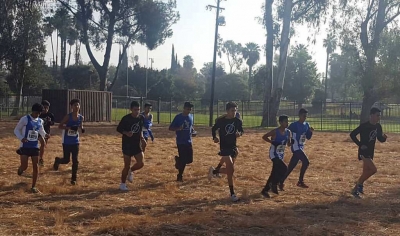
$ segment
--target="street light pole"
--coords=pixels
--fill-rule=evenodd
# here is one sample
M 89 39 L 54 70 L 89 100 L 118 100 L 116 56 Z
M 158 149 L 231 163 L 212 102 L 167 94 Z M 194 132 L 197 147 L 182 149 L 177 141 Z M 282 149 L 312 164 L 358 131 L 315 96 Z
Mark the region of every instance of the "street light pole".
M 211 10 L 215 8 L 216 8 L 216 22 L 215 35 L 214 42 L 213 61 L 212 77 L 211 86 L 211 92 L 210 107 L 209 114 L 210 112 L 209 123 L 210 128 L 213 124 L 213 116 L 214 96 L 215 85 L 216 67 L 216 60 L 218 45 L 217 46 L 218 36 L 218 28 L 221 22 L 220 21 L 220 17 L 219 15 L 220 11 L 225 10 L 225 8 L 220 8 L 220 4 L 222 0 L 217 0 L 217 6 L 209 5 L 205 8 Z
M 149 62 L 148 53 L 148 48 L 147 50 L 147 54 L 146 67 L 146 71 L 145 86 L 145 97 L 147 100 L 147 94 L 148 90 L 147 92 L 148 82 L 148 60 Z

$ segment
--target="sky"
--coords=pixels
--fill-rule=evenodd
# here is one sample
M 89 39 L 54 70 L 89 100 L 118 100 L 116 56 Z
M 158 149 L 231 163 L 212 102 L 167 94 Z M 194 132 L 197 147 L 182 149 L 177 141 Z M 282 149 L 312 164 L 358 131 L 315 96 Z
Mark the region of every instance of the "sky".
M 213 58 L 214 37 L 215 31 L 215 10 L 206 10 L 207 5 L 216 5 L 216 0 L 177 0 L 177 9 L 180 14 L 180 19 L 176 24 L 172 26 L 173 32 L 173 36 L 167 39 L 164 44 L 153 50 L 148 52 L 148 58 L 153 58 L 153 68 L 158 69 L 165 69 L 170 67 L 171 61 L 171 49 L 173 44 L 178 55 L 178 59 L 182 65 L 184 55 L 191 55 L 194 60 L 194 64 L 198 71 L 202 68 L 204 63 L 212 62 Z M 265 30 L 256 18 L 262 16 L 262 4 L 265 0 L 227 0 L 221 2 L 221 7 L 226 9 L 220 14 L 225 17 L 226 22 L 226 26 L 219 26 L 219 33 L 224 40 L 232 40 L 243 45 L 249 42 L 253 42 L 259 44 L 261 48 L 266 42 Z M 326 51 L 323 47 L 323 41 L 326 30 L 322 30 L 315 44 L 309 43 L 307 39 L 311 34 L 306 26 L 296 26 L 297 35 L 292 38 L 291 43 L 292 46 L 299 43 L 309 44 L 309 48 L 314 60 L 317 64 L 318 70 L 321 73 L 325 71 L 326 56 Z M 139 55 L 139 64 L 150 67 L 150 60 L 147 60 L 147 50 L 145 46 L 137 44 L 130 47 L 129 56 Z M 113 45 L 110 65 L 117 65 L 118 59 L 119 45 Z M 84 62 L 90 61 L 84 46 L 82 44 L 81 51 L 81 57 Z M 95 51 L 93 47 L 95 58 L 102 64 L 104 53 L 100 51 Z M 48 38 L 46 60 L 49 62 L 51 58 L 51 45 Z M 222 61 L 225 65 L 225 70 L 229 71 L 228 63 L 225 55 L 221 58 L 217 58 L 217 61 Z M 261 60 L 256 66 L 265 64 L 264 50 L 261 50 Z M 55 40 L 55 34 L 53 34 L 53 40 Z M 244 68 L 246 64 L 241 65 Z

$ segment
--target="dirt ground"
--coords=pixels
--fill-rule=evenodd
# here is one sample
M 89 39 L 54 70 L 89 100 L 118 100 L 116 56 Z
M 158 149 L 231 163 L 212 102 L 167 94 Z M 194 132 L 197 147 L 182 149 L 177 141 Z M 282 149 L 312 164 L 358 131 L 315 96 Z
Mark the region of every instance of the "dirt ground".
M 148 144 L 145 160 L 145 167 L 136 173 L 134 182 L 128 184 L 129 192 L 122 192 L 118 190 L 122 165 L 120 137 L 113 126 L 90 125 L 82 136 L 79 160 L 78 186 L 70 186 L 71 164 L 61 166 L 58 172 L 52 170 L 53 157 L 62 155 L 60 131 L 55 129 L 48 145 L 45 156 L 45 167 L 41 168 L 37 186 L 41 193 L 32 195 L 29 191 L 31 183 L 31 165 L 23 176 L 18 176 L 19 157 L 14 153 L 19 144 L 13 133 L 14 123 L 0 123 L 0 146 L 2 162 L 0 166 L 0 235 L 286 235 L 400 235 L 400 222 L 399 135 L 390 134 L 387 143 L 377 144 L 375 160 L 379 172 L 365 184 L 365 195 L 363 199 L 354 199 L 350 194 L 350 190 L 361 171 L 361 163 L 357 161 L 357 148 L 351 141 L 347 133 L 330 133 L 316 132 L 313 137 L 305 146 L 311 164 L 304 178 L 310 189 L 301 189 L 296 186 L 300 165 L 298 165 L 286 182 L 286 191 L 265 200 L 260 194 L 271 169 L 271 161 L 267 158 L 269 146 L 261 140 L 263 130 L 245 130 L 246 134 L 239 141 L 240 154 L 236 162 L 235 177 L 236 191 L 243 201 L 231 204 L 226 178 L 207 180 L 207 169 L 218 164 L 218 146 L 212 142 L 210 128 L 197 128 L 199 135 L 194 138 L 194 163 L 187 167 L 184 176 L 185 183 L 177 183 L 173 159 L 177 152 L 175 144 L 174 133 L 167 131 L 167 127 L 154 127 L 156 141 Z M 290 150 L 287 149 L 286 164 L 290 158 Z

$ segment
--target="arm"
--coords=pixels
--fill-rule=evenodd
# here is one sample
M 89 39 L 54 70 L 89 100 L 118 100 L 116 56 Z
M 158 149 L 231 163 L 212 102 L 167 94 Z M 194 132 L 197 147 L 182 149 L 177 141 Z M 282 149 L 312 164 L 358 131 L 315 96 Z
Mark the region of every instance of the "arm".
M 126 122 L 127 122 L 125 117 L 123 117 L 119 123 L 117 127 L 117 132 L 121 133 L 119 134 L 125 135 L 129 137 L 131 137 L 132 136 L 130 131 L 124 130 L 124 128 L 126 125 L 125 126 Z
M 361 146 L 361 142 L 358 140 L 357 135 L 360 134 L 361 129 L 361 125 L 359 126 L 350 133 L 350 137 L 354 143 L 358 146 Z
M 170 126 L 169 127 L 169 131 L 178 131 L 182 130 L 183 126 L 182 128 L 182 125 L 180 125 L 179 126 L 177 117 L 176 115 Z
M 379 124 L 377 132 L 377 138 L 379 142 L 385 142 L 387 138 L 388 137 L 384 134 L 383 133 L 382 126 Z
M 309 141 L 311 139 L 313 134 L 313 130 L 307 122 L 307 128 L 306 137 Z
M 216 122 L 212 128 L 212 136 L 215 141 L 216 137 L 217 139 L 216 132 L 219 128 L 219 119 L 217 119 Z
M 25 140 L 24 134 L 23 136 L 22 131 L 23 127 L 27 125 L 27 120 L 26 116 L 23 116 L 19 121 L 17 125 L 14 130 L 14 133 L 18 139 L 22 141 L 24 138 Z
M 66 124 L 67 123 L 69 119 L 69 115 L 66 115 L 63 119 L 58 126 L 58 128 L 63 130 L 67 130 L 71 127 L 67 127 Z
M 275 130 L 271 130 L 262 137 L 263 140 L 269 143 L 272 143 L 272 138 L 271 140 L 270 137 L 273 138 L 271 137 L 275 136 Z
M 239 119 L 237 120 L 239 120 L 237 129 L 239 136 L 242 136 L 244 132 L 242 125 L 242 121 Z
M 287 145 L 289 147 L 291 147 L 294 142 L 295 141 L 291 138 L 293 137 L 291 131 L 290 130 L 288 131 L 289 133 Z
M 83 128 L 84 116 L 82 116 L 82 118 L 80 119 L 82 119 L 80 124 L 80 128 L 83 134 L 84 132 L 85 134 L 85 129 Z
M 49 113 L 49 114 L 48 118 L 49 116 L 51 120 L 49 121 L 47 121 L 50 126 L 53 126 L 55 124 L 54 119 L 55 121 L 54 114 L 53 113 Z
M 43 125 L 40 125 L 38 133 L 40 134 L 42 138 L 47 137 L 48 136 L 44 129 Z

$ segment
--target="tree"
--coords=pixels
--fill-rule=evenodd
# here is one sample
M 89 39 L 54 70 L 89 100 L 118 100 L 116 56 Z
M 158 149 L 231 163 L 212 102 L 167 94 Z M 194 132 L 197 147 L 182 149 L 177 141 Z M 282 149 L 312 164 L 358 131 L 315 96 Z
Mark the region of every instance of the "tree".
M 207 62 L 209 63 L 204 63 L 204 65 L 202 69 L 200 69 L 200 72 L 201 76 L 205 82 L 205 91 L 203 95 L 202 96 L 202 104 L 207 105 L 209 105 L 210 101 L 211 93 L 211 81 L 212 75 L 213 63 L 211 62 Z M 226 74 L 223 63 L 217 62 L 216 67 L 215 76 L 216 80 L 221 77 L 225 75 L 227 75 Z M 214 90 L 216 91 L 216 93 L 220 91 Z
M 96 72 L 93 66 L 89 65 L 74 65 L 64 69 L 62 73 L 63 77 L 63 78 L 68 89 L 89 90 L 91 90 L 98 86 L 99 80 L 98 74 Z
M 109 66 L 112 46 L 115 42 L 123 45 L 122 53 L 124 54 L 131 43 L 137 42 L 145 45 L 151 50 L 164 43 L 165 39 L 172 36 L 172 31 L 171 26 L 176 23 L 179 18 L 179 14 L 175 10 L 177 1 L 171 0 L 167 2 L 157 1 L 145 1 L 141 0 L 135 1 L 109 0 L 110 1 L 96 0 L 77 0 L 77 10 L 70 6 L 70 0 L 57 0 L 75 16 L 81 25 L 82 42 L 84 43 L 89 57 L 92 63 L 99 75 L 100 81 L 99 90 L 104 91 L 106 88 L 106 83 L 107 71 Z M 93 53 L 92 44 L 97 49 L 104 49 L 104 59 L 102 64 L 96 59 Z M 115 77 L 108 89 L 111 89 L 117 78 Z M 103 17 L 95 17 L 98 13 Z M 118 63 L 120 65 L 122 57 Z
M 362 109 L 360 117 L 360 122 L 364 122 L 368 120 L 369 116 L 369 110 L 382 96 L 380 89 L 376 80 L 379 76 L 377 68 L 378 54 L 381 44 L 382 33 L 387 29 L 390 24 L 394 23 L 400 14 L 400 2 L 396 0 L 392 1 L 384 0 L 350 0 L 346 1 L 341 1 L 341 13 L 338 18 L 341 28 L 342 43 L 346 45 L 352 45 L 356 50 L 360 70 L 362 74 L 361 79 L 361 83 L 363 91 L 363 98 Z
M 307 46 L 301 44 L 292 48 L 291 54 L 288 58 L 285 78 L 286 82 L 284 85 L 283 93 L 284 97 L 297 102 L 297 103 L 301 109 L 302 104 L 313 97 L 314 91 L 320 82 L 319 79 L 319 75 L 317 72 L 317 68 L 316 63 L 312 61 L 312 57 L 308 52 Z
M 336 49 L 337 43 L 335 35 L 334 35 L 331 33 L 330 32 L 325 40 L 324 38 L 323 45 L 326 49 L 327 54 L 326 61 L 325 80 L 325 92 L 324 109 L 326 109 L 326 101 L 328 93 L 328 70 L 330 58 L 331 53 L 333 53 Z
M 243 61 L 242 54 L 243 49 L 241 43 L 237 44 L 232 40 L 228 40 L 223 43 L 221 50 L 224 54 L 226 54 L 230 68 L 230 73 L 234 73 L 235 71 L 240 69 L 240 65 L 241 66 Z
M 187 70 L 192 70 L 194 66 L 194 62 L 193 58 L 189 55 L 188 55 L 184 57 L 183 62 L 183 68 Z
M 252 77 L 253 67 L 260 59 L 260 46 L 255 43 L 247 43 L 243 50 L 242 55 L 243 53 L 243 57 L 246 61 L 247 66 L 248 64 L 249 70 L 249 78 L 248 84 L 249 92 L 249 100 L 251 100 L 252 92 L 252 88 L 251 83 Z
M 271 84 L 271 93 L 267 92 L 266 94 L 271 96 L 265 98 L 265 103 L 270 103 L 264 107 L 262 126 L 276 126 L 276 117 L 278 112 L 283 90 L 286 67 L 288 50 L 290 42 L 291 30 L 294 30 L 291 26 L 291 22 L 300 23 L 306 23 L 313 24 L 318 26 L 320 22 L 320 17 L 325 14 L 328 2 L 327 0 L 300 0 L 296 1 L 290 0 L 280 0 L 278 3 L 277 21 L 282 20 L 281 26 L 279 46 L 278 76 L 276 82 L 272 81 Z M 265 5 L 264 23 L 266 23 L 267 33 L 267 37 L 273 32 L 273 27 L 271 30 L 271 23 L 267 23 L 267 19 L 272 20 L 272 4 L 273 2 L 266 0 Z M 267 53 L 267 63 L 273 63 L 268 61 L 268 59 L 272 59 L 273 46 L 275 45 L 267 38 L 267 43 L 266 47 Z M 270 109 L 267 112 L 266 108 Z M 269 124 L 268 122 L 273 122 Z
M 215 88 L 217 92 L 216 95 L 216 100 L 230 101 L 239 100 L 244 100 L 248 98 L 248 92 L 247 85 L 246 81 L 237 74 L 228 74 L 216 79 L 216 83 Z

